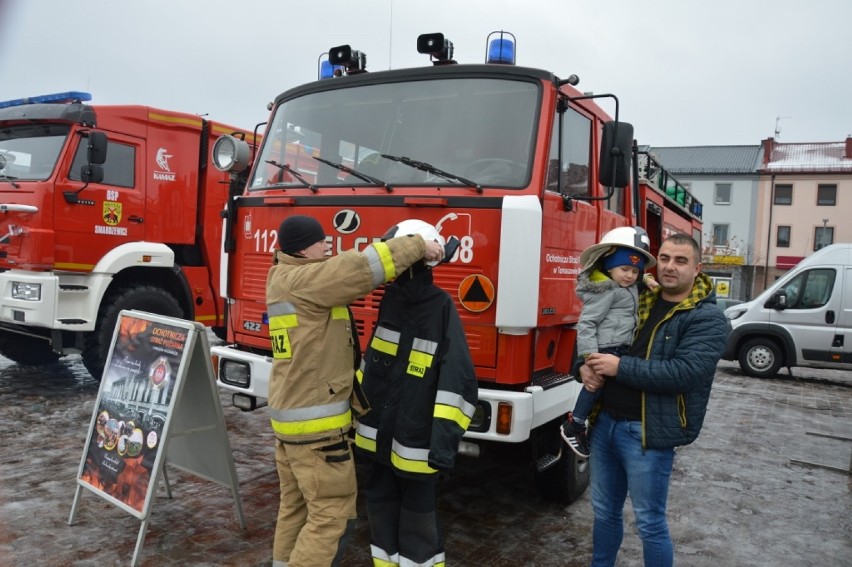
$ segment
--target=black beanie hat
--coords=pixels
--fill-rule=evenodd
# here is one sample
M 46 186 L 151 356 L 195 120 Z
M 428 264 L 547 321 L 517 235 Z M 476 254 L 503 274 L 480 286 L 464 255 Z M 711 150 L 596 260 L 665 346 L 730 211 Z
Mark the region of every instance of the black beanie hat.
M 325 240 L 325 236 L 322 226 L 317 220 L 312 217 L 303 215 L 296 215 L 286 218 L 281 224 L 278 231 L 278 241 L 280 250 L 286 254 L 294 254 L 303 250 L 320 241 Z

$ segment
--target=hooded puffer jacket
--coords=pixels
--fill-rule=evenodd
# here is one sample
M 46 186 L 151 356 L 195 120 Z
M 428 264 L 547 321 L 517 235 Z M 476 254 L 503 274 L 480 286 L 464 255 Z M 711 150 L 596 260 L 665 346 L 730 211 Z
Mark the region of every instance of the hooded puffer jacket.
M 634 331 L 637 325 L 638 292 L 636 284 L 623 288 L 601 271 L 594 269 L 581 272 L 578 278 L 576 292 L 583 304 L 580 320 L 577 325 L 578 339 L 578 354 L 582 357 L 608 347 L 629 346 L 633 339 Z

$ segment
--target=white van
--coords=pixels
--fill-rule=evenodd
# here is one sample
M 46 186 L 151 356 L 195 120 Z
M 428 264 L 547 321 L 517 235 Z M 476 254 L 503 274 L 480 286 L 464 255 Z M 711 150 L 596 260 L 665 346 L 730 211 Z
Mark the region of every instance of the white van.
M 738 360 L 744 373 L 758 377 L 768 377 L 776 375 L 781 367 L 807 367 L 837 369 L 852 369 L 852 242 L 826 246 L 807 257 L 752 301 L 730 307 L 724 311 L 732 327 L 723 359 Z

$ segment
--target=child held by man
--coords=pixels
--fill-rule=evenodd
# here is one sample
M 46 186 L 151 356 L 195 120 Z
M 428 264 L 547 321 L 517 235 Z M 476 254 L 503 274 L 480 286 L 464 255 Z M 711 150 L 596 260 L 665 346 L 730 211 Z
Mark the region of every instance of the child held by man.
M 638 282 L 645 269 L 653 267 L 656 262 L 650 251 L 650 241 L 646 232 L 641 227 L 620 227 L 610 231 L 596 244 L 584 250 L 580 257 L 581 271 L 578 276 L 576 292 L 583 305 L 577 328 L 578 334 L 577 339 L 579 362 L 596 351 L 621 356 L 629 350 L 637 324 L 638 294 Z M 570 448 L 580 457 L 588 459 L 590 450 L 586 429 L 586 422 L 600 394 L 583 388 L 579 394 L 574 408 L 560 428 L 561 435 Z M 653 290 L 658 284 L 650 274 L 645 274 L 644 284 Z

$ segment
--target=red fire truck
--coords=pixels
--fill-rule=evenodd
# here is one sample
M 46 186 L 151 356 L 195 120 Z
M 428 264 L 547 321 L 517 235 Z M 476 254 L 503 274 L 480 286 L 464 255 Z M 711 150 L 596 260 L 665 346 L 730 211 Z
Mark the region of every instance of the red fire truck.
M 333 48 L 321 66 L 320 80 L 287 91 L 276 98 L 264 140 L 243 195 L 234 200 L 227 222 L 233 250 L 227 284 L 229 345 L 213 348 L 220 386 L 234 391 L 233 403 L 247 410 L 263 405 L 272 361 L 264 296 L 266 278 L 281 219 L 294 214 L 312 215 L 323 223 L 334 254 L 352 248 L 361 249 L 402 219 L 419 218 L 436 226 L 444 237 L 456 236 L 461 243 L 451 263 L 435 267 L 433 279 L 456 299 L 480 385 L 478 409 L 460 450 L 475 455 L 488 443 L 528 443 L 539 489 L 545 496 L 571 502 L 588 486 L 588 465 L 563 446 L 557 427 L 574 403 L 580 385 L 569 372 L 576 354 L 576 324 L 582 307 L 574 293 L 581 251 L 618 225 L 646 225 L 657 249 L 664 234 L 675 229 L 700 238 L 700 205 L 672 177 L 670 195 L 653 181 L 662 174 L 652 156 L 638 154 L 631 125 L 618 121 L 618 101 L 613 95 L 588 95 L 576 90 L 577 77 L 562 79 L 545 70 L 515 66 L 515 37 L 496 31 L 489 38 L 484 64 L 455 64 L 452 43 L 439 33 L 419 37 L 416 47 L 434 63 L 428 67 L 367 73 L 364 54 L 346 46 Z M 383 291 L 379 289 L 352 305 L 363 342 L 370 334 Z M 615 121 L 595 102 L 606 98 L 615 108 Z M 240 142 L 223 136 L 219 143 L 234 153 Z M 631 178 L 631 163 L 643 162 L 642 178 L 637 167 Z
M 118 313 L 123 309 L 135 309 L 193 320 L 224 329 L 225 315 L 218 288 L 221 257 L 222 213 L 229 195 L 229 176 L 209 165 L 209 152 L 219 135 L 232 134 L 246 138 L 246 132 L 193 115 L 140 106 L 99 106 L 89 104 L 89 93 L 70 92 L 0 102 L 0 354 L 16 362 L 35 365 L 53 362 L 61 355 L 77 352 L 92 375 L 100 379 Z

